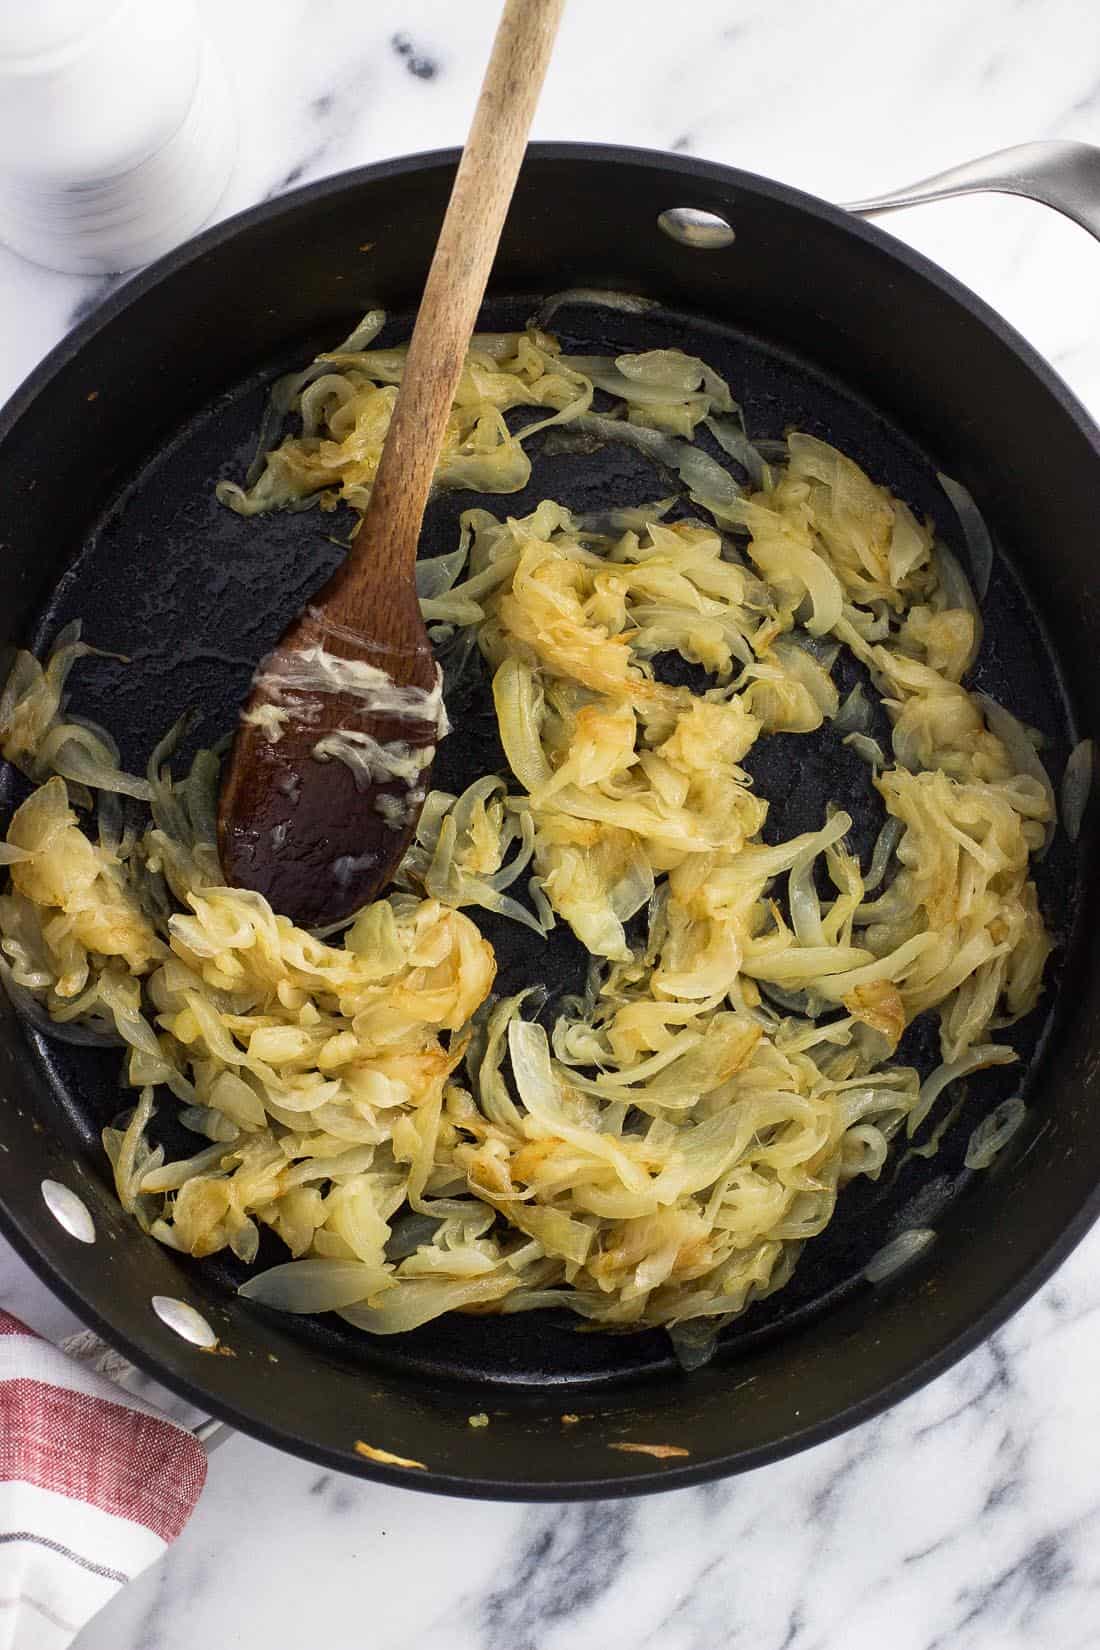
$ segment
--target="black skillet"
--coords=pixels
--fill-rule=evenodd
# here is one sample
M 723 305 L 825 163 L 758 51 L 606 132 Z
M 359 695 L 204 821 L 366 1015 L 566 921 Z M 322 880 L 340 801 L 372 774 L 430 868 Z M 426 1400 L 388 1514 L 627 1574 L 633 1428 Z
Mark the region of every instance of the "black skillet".
M 544 1499 L 618 1495 L 703 1480 L 764 1463 L 834 1434 L 913 1391 L 984 1338 L 1050 1274 L 1100 1211 L 1100 1128 L 1091 1116 L 1100 1068 L 1100 966 L 1089 829 L 1075 854 L 1060 832 L 1040 874 L 1042 902 L 1060 942 L 1043 1008 L 1013 1034 L 1027 1063 L 1028 1123 L 990 1171 L 971 1176 L 962 1160 L 974 1123 L 1022 1079 L 1000 1070 L 975 1083 L 935 1155 L 894 1161 L 878 1185 L 855 1183 L 786 1288 L 729 1328 L 712 1365 L 685 1376 L 662 1334 L 581 1334 L 568 1316 L 449 1317 L 401 1339 L 368 1339 L 330 1318 L 291 1321 L 236 1298 L 234 1263 L 181 1259 L 144 1237 L 113 1201 L 98 1135 L 122 1106 L 116 1053 L 41 1042 L 0 1005 L 0 1228 L 71 1308 L 147 1371 L 227 1423 L 327 1466 L 446 1493 Z M 974 680 L 1047 735 L 1046 757 L 1057 780 L 1077 732 L 1100 726 L 1100 609 L 1094 579 L 1100 436 L 1053 372 L 985 305 L 915 253 L 839 210 L 758 177 L 658 153 L 555 144 L 531 149 L 507 224 L 483 325 L 517 326 L 547 291 L 582 286 L 648 293 L 662 304 L 641 317 L 572 306 L 558 313 L 557 330 L 584 349 L 675 345 L 703 356 L 728 377 L 755 436 L 776 437 L 791 424 L 831 439 L 965 548 L 935 472 L 955 474 L 976 494 L 1002 546 L 985 607 L 987 641 Z M 227 730 L 256 661 L 336 561 L 340 521 L 314 512 L 245 521 L 214 503 L 213 483 L 246 467 L 271 377 L 344 335 L 353 316 L 380 302 L 392 313 L 389 338 L 405 336 L 451 183 L 453 154 L 393 161 L 302 189 L 209 231 L 118 291 L 44 362 L 0 417 L 5 639 L 40 645 L 71 616 L 84 618 L 87 638 L 132 660 L 83 664 L 74 680 L 74 704 L 117 730 L 131 765 L 187 705 L 202 712 L 195 737 L 207 743 Z M 819 823 L 828 799 L 852 808 L 865 845 L 878 826 L 864 768 L 827 737 L 769 740 L 756 763 L 776 837 Z M 457 513 L 473 504 L 520 514 L 546 495 L 586 509 L 659 495 L 652 474 L 620 449 L 543 455 L 524 496 L 444 495 L 428 513 L 423 552 L 452 547 Z M 495 760 L 488 706 L 476 681 L 442 750 L 436 783 L 452 784 Z M 497 937 L 504 977 L 574 986 L 580 958 L 562 933 L 540 949 L 513 927 Z M 866 1262 L 896 1231 L 933 1226 L 937 1241 L 910 1270 L 874 1287 L 862 1277 Z M 213 1328 L 224 1356 L 195 1347 L 153 1311 L 153 1296 L 189 1302 Z M 96 1241 L 82 1244 L 48 1210 L 43 1180 L 76 1190 L 94 1219 Z M 936 1059 L 930 1028 L 916 1027 L 903 1052 L 924 1066 Z M 735 232 L 694 224 L 659 216 L 679 207 L 719 215 Z M 357 1439 L 425 1467 L 381 1467 L 355 1452 Z M 677 1447 L 664 1459 L 613 1448 L 625 1442 Z M 19 796 L 10 772 L 0 794 L 5 809 Z

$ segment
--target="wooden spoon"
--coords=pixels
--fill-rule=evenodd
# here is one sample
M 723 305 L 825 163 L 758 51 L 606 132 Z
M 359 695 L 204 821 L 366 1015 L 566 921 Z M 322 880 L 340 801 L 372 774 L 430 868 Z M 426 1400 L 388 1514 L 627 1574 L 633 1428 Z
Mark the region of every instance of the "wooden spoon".
M 318 928 L 339 921 L 372 898 L 398 867 L 419 816 L 437 740 L 446 729 L 437 670 L 416 597 L 414 568 L 419 532 L 448 418 L 520 165 L 565 0 L 507 0 L 419 308 L 399 392 L 368 504 L 345 561 L 259 666 L 223 775 L 218 818 L 219 851 L 228 883 L 255 889 L 299 925 Z

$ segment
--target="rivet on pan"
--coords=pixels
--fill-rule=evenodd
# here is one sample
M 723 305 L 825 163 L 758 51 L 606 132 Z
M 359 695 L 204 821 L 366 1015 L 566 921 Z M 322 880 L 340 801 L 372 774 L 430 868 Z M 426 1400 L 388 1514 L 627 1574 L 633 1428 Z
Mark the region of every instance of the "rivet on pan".
M 717 214 L 689 207 L 676 207 L 662 211 L 657 218 L 658 227 L 668 236 L 679 243 L 697 250 L 718 250 L 729 246 L 735 241 L 735 231 L 727 221 Z
M 93 1217 L 81 1197 L 63 1184 L 51 1179 L 44 1179 L 41 1184 L 43 1200 L 56 1221 L 69 1235 L 81 1242 L 91 1244 L 96 1241 L 96 1232 Z
M 218 1344 L 218 1336 L 203 1315 L 188 1303 L 173 1297 L 157 1295 L 151 1298 L 152 1309 L 164 1324 L 183 1339 L 200 1348 L 212 1348 Z

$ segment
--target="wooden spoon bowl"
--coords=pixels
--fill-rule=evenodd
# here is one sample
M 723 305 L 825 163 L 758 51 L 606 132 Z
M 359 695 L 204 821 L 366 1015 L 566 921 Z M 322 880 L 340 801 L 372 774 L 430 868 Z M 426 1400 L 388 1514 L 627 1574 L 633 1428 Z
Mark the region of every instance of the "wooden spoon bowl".
M 223 868 L 230 883 L 253 888 L 299 925 L 314 928 L 336 921 L 366 903 L 403 856 L 416 826 L 443 717 L 439 675 L 413 590 L 391 581 L 378 595 L 390 611 L 386 644 L 373 643 L 335 620 L 336 598 L 309 606 L 261 664 L 235 738 L 219 805 L 219 845 Z M 341 675 L 372 678 L 379 670 L 395 689 L 427 708 L 438 704 L 437 715 L 409 715 L 378 709 L 362 691 L 340 690 Z M 334 681 L 330 691 L 316 686 L 325 668 Z

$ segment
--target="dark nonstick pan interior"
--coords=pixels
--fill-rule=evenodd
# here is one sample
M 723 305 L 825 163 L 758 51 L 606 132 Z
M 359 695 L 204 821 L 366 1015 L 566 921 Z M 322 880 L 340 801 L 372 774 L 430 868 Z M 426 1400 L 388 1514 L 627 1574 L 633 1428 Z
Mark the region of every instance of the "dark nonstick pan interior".
M 1075 857 L 1061 830 L 1037 873 L 1041 905 L 1059 942 L 1040 1009 L 1009 1034 L 1022 1063 L 977 1076 L 933 1155 L 897 1149 L 879 1182 L 850 1185 L 828 1230 L 808 1247 L 789 1286 L 726 1330 L 715 1365 L 689 1378 L 681 1374 L 664 1333 L 581 1333 L 568 1313 L 496 1318 L 452 1316 L 400 1338 L 367 1338 L 330 1317 L 292 1322 L 234 1299 L 244 1269 L 229 1255 L 198 1263 L 165 1254 L 112 1208 L 98 1132 L 126 1103 L 115 1054 L 6 1034 L 5 1101 L 25 1106 L 55 1167 L 33 1166 L 13 1200 L 0 1152 L 0 1194 L 14 1238 L 143 1362 L 167 1363 L 168 1380 L 256 1431 L 348 1468 L 356 1437 L 427 1463 L 433 1487 L 489 1493 L 609 1493 L 714 1472 L 792 1447 L 801 1422 L 824 1430 L 872 1399 L 860 1342 L 871 1319 L 904 1321 L 878 1380 L 899 1390 L 948 1356 L 912 1315 L 935 1321 L 947 1272 L 965 1252 L 978 1272 L 971 1313 L 949 1313 L 957 1340 L 1008 1287 L 981 1288 L 993 1231 L 1002 1228 L 1016 1167 L 1053 1129 L 1066 1128 L 1041 1058 L 1078 904 Z M 125 763 L 140 770 L 154 741 L 188 707 L 201 713 L 191 742 L 210 744 L 230 728 L 256 662 L 339 559 L 350 518 L 313 512 L 244 520 L 215 503 L 214 481 L 247 468 L 270 380 L 340 338 L 367 297 L 391 297 L 362 281 L 312 307 L 299 295 L 258 348 L 229 348 L 224 373 L 204 367 L 205 394 L 188 401 L 156 358 L 154 340 L 116 320 L 121 360 L 85 358 L 81 441 L 99 456 L 98 472 L 61 506 L 48 577 L 33 559 L 44 526 L 22 527 L 12 562 L 27 587 L 15 633 L 39 648 L 75 616 L 94 645 L 129 657 L 82 662 L 73 678 L 73 706 L 116 732 Z M 842 374 L 791 338 L 792 329 L 719 295 L 691 304 L 677 280 L 637 282 L 669 303 L 640 317 L 570 305 L 552 323 L 567 343 L 587 352 L 671 346 L 700 355 L 727 377 L 754 437 L 777 437 L 793 426 L 833 441 L 922 514 L 966 557 L 956 520 L 935 476 L 941 467 L 978 482 L 945 431 L 906 433 L 903 399 L 857 370 Z M 1045 735 L 1044 757 L 1057 783 L 1076 734 L 1048 625 L 1017 518 L 994 519 L 1002 545 L 984 607 L 985 644 L 971 680 Z M 826 728 L 816 735 L 764 738 L 748 762 L 771 806 L 765 837 L 772 842 L 820 825 L 830 800 L 850 810 L 865 861 L 883 816 L 867 767 Z M 663 485 L 638 454 L 616 447 L 585 455 L 559 450 L 551 433 L 532 442 L 533 482 L 519 495 L 441 494 L 428 509 L 421 554 L 454 548 L 459 513 L 473 506 L 521 516 L 546 496 L 589 511 L 661 496 Z M 505 992 L 539 979 L 554 999 L 583 978 L 583 952 L 563 926 L 543 944 L 513 924 L 487 922 Z M 455 731 L 441 749 L 433 782 L 453 790 L 500 762 L 487 680 L 476 665 L 450 706 Z M 49 1252 L 58 1242 L 32 1192 L 46 1172 L 79 1187 L 105 1238 L 98 1255 Z M 977 1180 L 962 1164 L 971 1129 L 1002 1097 L 1023 1090 L 1034 1114 L 1013 1152 Z M 553 281 L 501 281 L 481 320 L 492 331 L 521 326 L 545 290 L 606 274 L 607 264 L 554 261 L 554 229 L 545 230 Z M 239 1367 L 166 1342 L 147 1307 L 153 1292 L 183 1296 L 207 1312 Z M 891 1236 L 912 1225 L 936 1227 L 938 1245 L 913 1273 L 875 1291 L 861 1276 L 868 1260 Z M 59 396 L 53 450 L 14 452 L 39 487 L 74 469 Z M 149 432 L 131 426 L 121 455 L 97 423 L 99 400 L 128 395 Z M 608 1450 L 617 1439 L 680 1443 L 692 1453 L 668 1468 Z M 897 1057 L 926 1070 L 939 1061 L 936 1019 L 913 1025 Z M 405 179 L 419 227 L 438 191 L 438 168 Z M 383 343 L 408 336 L 410 288 L 392 277 L 395 304 Z M 195 1149 L 162 1106 L 164 1137 L 174 1155 Z M 180 314 L 180 348 L 202 348 L 202 329 Z M 21 793 L 9 769 L 0 781 L 5 812 Z M 493 1419 L 482 1433 L 467 1429 L 466 1415 L 484 1409 Z M 285 1254 L 268 1236 L 261 1264 Z M 1056 1228 L 1082 1218 L 1079 1199 Z M 562 1428 L 563 1410 L 588 1419 Z M 856 678 L 838 665 L 842 690 Z
M 35 641 L 42 644 L 73 617 L 84 620 L 86 639 L 130 661 L 99 660 L 80 666 L 73 706 L 118 732 L 125 762 L 139 773 L 158 738 L 188 708 L 202 712 L 191 743 L 213 744 L 231 726 L 257 661 L 339 560 L 350 521 L 316 511 L 245 520 L 215 502 L 213 482 L 246 469 L 270 380 L 314 351 L 305 339 L 287 357 L 267 364 L 188 421 L 90 526 L 80 554 L 41 616 Z M 582 353 L 675 346 L 700 355 L 728 378 L 754 435 L 774 438 L 793 425 L 836 442 L 920 512 L 933 514 L 966 557 L 931 458 L 833 380 L 745 335 L 680 314 L 625 316 L 576 308 L 561 313 Z M 1021 1084 L 1021 1068 L 1001 1067 L 970 1080 L 971 1097 L 933 1156 L 910 1155 L 875 1184 L 860 1179 L 845 1191 L 832 1224 L 811 1246 L 788 1288 L 751 1310 L 723 1336 L 730 1353 L 757 1337 L 773 1334 L 843 1290 L 858 1288 L 863 1266 L 891 1233 L 909 1224 L 930 1225 L 970 1179 L 961 1161 L 977 1118 Z M 449 1317 L 398 1339 L 370 1342 L 335 1319 L 301 1323 L 304 1337 L 339 1343 L 350 1354 L 431 1376 L 445 1370 L 470 1380 L 606 1379 L 675 1368 L 666 1335 L 578 1333 L 572 1314 L 515 1318 Z M 851 812 L 864 865 L 885 815 L 865 764 L 827 726 L 816 735 L 762 738 L 748 761 L 762 794 L 774 799 L 764 834 L 773 842 L 822 825 L 829 800 Z M 503 514 L 525 515 L 545 496 L 579 509 L 609 508 L 659 495 L 664 484 L 637 454 L 614 447 L 590 454 L 554 453 L 549 431 L 532 442 L 533 477 L 524 493 L 503 498 L 452 491 L 432 503 L 422 540 L 425 555 L 454 548 L 460 511 L 476 504 Z M 1062 770 L 1069 749 L 1066 714 L 1053 661 L 1016 579 L 999 563 L 986 605 L 987 644 L 973 682 L 1043 731 L 1054 773 Z M 495 918 L 489 934 L 503 963 L 497 980 L 504 995 L 538 981 L 550 986 L 549 1012 L 560 992 L 583 989 L 585 953 L 563 924 L 544 942 L 509 921 Z M 100 1130 L 119 1112 L 118 1056 L 54 1043 L 38 1049 L 95 1162 Z M 451 712 L 456 731 L 443 744 L 433 783 L 456 791 L 487 770 L 503 768 L 487 674 L 477 660 Z M 1062 832 L 1038 871 L 1044 912 L 1055 930 L 1066 925 L 1073 895 L 1068 847 Z M 914 1024 L 899 1057 L 929 1069 L 938 1062 L 938 1017 L 929 1014 Z M 490 331 L 522 326 L 533 305 L 529 296 L 490 302 L 483 323 Z M 1011 1034 L 1024 1062 L 1030 1060 L 1052 1002 L 1058 964 L 1042 1006 Z M 231 1255 L 203 1263 L 227 1290 L 247 1274 Z M 180 1157 L 195 1149 L 194 1137 L 180 1128 L 165 1143 Z M 394 317 L 383 343 L 408 337 L 411 316 Z M 282 1246 L 269 1234 L 264 1261 L 283 1257 Z

